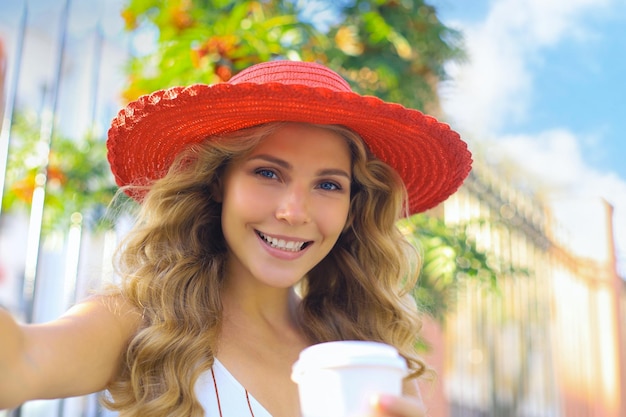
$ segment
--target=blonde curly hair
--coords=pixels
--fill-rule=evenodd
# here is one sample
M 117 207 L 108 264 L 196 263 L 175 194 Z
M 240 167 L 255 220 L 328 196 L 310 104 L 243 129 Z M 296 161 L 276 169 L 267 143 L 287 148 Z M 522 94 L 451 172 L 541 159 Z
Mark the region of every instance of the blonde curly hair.
M 200 374 L 212 367 L 222 319 L 220 290 L 223 282 L 227 248 L 221 229 L 221 205 L 213 199 L 214 184 L 218 183 L 230 161 L 251 151 L 258 143 L 285 124 L 272 123 L 221 136 L 190 147 L 180 155 L 164 177 L 153 184 L 140 206 L 136 223 L 119 248 L 117 267 L 122 280 L 120 291 L 143 315 L 143 324 L 129 343 L 117 378 L 108 386 L 109 396 L 102 401 L 108 408 L 119 411 L 121 416 L 204 416 L 204 411 L 195 396 L 194 386 Z M 349 217 L 345 228 L 331 252 L 307 274 L 301 285 L 302 298 L 298 312 L 305 336 L 314 343 L 338 340 L 367 340 L 384 342 L 395 346 L 405 358 L 414 378 L 425 372 L 425 365 L 414 350 L 421 322 L 411 292 L 417 278 L 419 260 L 414 250 L 396 227 L 397 220 L 406 214 L 406 192 L 400 178 L 393 169 L 372 156 L 358 135 L 342 126 L 317 126 L 342 134 L 351 148 L 353 179 Z

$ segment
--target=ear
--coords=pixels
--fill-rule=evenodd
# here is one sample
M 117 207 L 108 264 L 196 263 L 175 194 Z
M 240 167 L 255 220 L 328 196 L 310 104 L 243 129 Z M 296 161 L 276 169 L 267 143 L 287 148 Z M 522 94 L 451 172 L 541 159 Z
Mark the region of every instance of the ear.
M 210 185 L 210 190 L 213 200 L 218 203 L 222 203 L 223 199 L 223 190 L 222 183 L 221 179 L 217 178 Z

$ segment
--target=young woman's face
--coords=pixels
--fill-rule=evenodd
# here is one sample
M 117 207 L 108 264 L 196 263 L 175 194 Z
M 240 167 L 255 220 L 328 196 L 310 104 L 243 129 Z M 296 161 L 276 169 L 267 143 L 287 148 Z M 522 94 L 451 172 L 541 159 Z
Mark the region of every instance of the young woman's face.
M 345 139 L 337 133 L 316 127 L 295 124 L 285 126 L 266 138 L 246 157 L 233 163 L 226 171 L 222 187 L 222 228 L 229 250 L 228 279 L 253 279 L 266 285 L 283 288 L 292 286 L 327 255 L 337 240 L 346 223 L 350 204 L 351 160 L 349 147 Z

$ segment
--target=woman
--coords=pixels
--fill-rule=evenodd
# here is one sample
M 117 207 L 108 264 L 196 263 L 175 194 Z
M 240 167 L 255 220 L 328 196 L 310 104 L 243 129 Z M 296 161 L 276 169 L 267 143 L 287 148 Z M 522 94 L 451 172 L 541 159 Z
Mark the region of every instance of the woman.
M 290 379 L 291 367 L 301 350 L 313 344 L 333 340 L 373 340 L 394 345 L 405 358 L 411 372 L 402 397 L 381 396 L 372 404 L 375 416 L 425 416 L 415 380 L 426 368 L 414 350 L 419 324 L 417 310 L 408 292 L 415 282 L 417 262 L 395 224 L 403 216 L 426 210 L 443 201 L 460 186 L 470 170 L 471 158 L 465 143 L 447 126 L 414 110 L 355 94 L 340 76 L 319 64 L 275 61 L 253 66 L 222 85 L 165 89 L 131 103 L 114 118 L 108 141 L 110 167 L 122 190 L 141 203 L 136 224 L 120 247 L 118 260 L 120 288 L 78 304 L 57 321 L 41 325 L 19 326 L 6 314 L 0 316 L 1 338 L 10 341 L 0 348 L 0 407 L 10 407 L 32 398 L 57 398 L 109 389 L 104 403 L 124 416 L 296 416 L 300 414 L 296 385 Z

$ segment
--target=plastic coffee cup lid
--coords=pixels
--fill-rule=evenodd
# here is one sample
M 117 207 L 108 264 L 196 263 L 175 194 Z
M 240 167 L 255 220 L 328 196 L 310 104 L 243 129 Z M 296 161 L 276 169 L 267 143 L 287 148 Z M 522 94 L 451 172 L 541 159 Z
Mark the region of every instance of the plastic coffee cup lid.
M 366 341 L 335 341 L 313 345 L 305 349 L 300 353 L 298 361 L 293 365 L 292 379 L 297 382 L 300 376 L 311 370 L 320 369 L 338 368 L 356 366 L 379 366 L 397 368 L 406 372 L 407 365 L 405 360 L 394 347 L 383 343 Z

